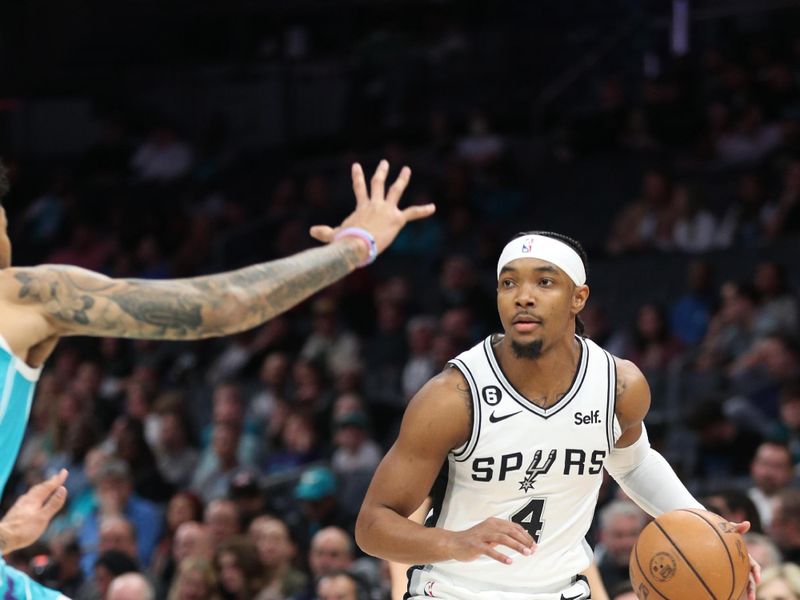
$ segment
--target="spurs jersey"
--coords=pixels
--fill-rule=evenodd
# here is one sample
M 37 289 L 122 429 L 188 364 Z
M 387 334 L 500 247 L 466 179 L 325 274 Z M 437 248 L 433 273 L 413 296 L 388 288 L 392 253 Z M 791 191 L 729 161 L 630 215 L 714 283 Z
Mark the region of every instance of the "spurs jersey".
M 527 400 L 505 377 L 494 354 L 491 336 L 448 363 L 459 369 L 468 383 L 473 400 L 473 421 L 470 439 L 448 455 L 446 487 L 441 502 L 435 505 L 428 523 L 449 530 L 465 530 L 492 516 L 520 523 L 539 544 L 535 552 L 529 558 L 501 545 L 498 550 L 510 556 L 514 562 L 508 566 L 483 555 L 473 562 L 446 561 L 410 569 L 409 596 L 436 596 L 437 581 L 442 588 L 453 585 L 479 592 L 484 591 L 533 594 L 555 592 L 569 585 L 575 575 L 589 566 L 593 554 L 584 539 L 592 521 L 602 477 L 603 464 L 620 432 L 615 416 L 616 369 L 612 356 L 590 340 L 577 337 L 581 356 L 569 391 L 554 405 L 544 409 Z

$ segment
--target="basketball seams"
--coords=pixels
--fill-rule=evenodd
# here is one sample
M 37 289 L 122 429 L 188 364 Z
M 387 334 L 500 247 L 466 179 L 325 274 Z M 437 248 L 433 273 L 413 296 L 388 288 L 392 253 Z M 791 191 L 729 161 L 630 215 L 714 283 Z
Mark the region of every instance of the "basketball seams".
M 709 594 L 712 600 L 718 600 L 707 584 L 671 537 L 658 521 L 652 521 L 675 549 Z
M 731 592 L 729 595 L 729 600 L 736 600 L 732 598 L 736 591 L 736 572 L 731 554 L 725 541 L 717 530 L 713 523 L 697 512 L 687 509 L 678 509 L 682 512 L 686 512 L 696 516 L 706 522 L 716 534 L 720 540 L 725 550 L 728 557 L 732 575 L 732 587 Z
M 645 571 L 642 567 L 639 559 L 638 552 L 638 548 L 635 544 L 634 549 L 634 554 L 636 559 L 636 563 L 640 574 L 650 586 L 659 596 L 665 600 L 670 600 L 658 590 L 654 584 L 648 577 Z

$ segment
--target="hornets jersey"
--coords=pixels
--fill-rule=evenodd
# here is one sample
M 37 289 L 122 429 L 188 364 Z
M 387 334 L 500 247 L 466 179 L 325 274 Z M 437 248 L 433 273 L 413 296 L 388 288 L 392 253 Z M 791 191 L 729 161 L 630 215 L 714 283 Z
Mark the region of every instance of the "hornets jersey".
M 602 479 L 603 465 L 621 431 L 615 416 L 616 369 L 613 357 L 589 339 L 575 337 L 580 346 L 580 358 L 571 386 L 558 403 L 543 409 L 525 398 L 506 378 L 494 353 L 491 336 L 448 363 L 461 371 L 469 386 L 473 405 L 472 431 L 467 443 L 448 454 L 446 487 L 441 501 L 436 501 L 429 522 L 438 527 L 456 531 L 467 529 L 490 517 L 508 519 L 522 525 L 539 544 L 535 552 L 527 557 L 501 545 L 497 550 L 512 557 L 513 563 L 508 566 L 483 555 L 472 562 L 446 561 L 412 568 L 409 572 L 409 597 L 436 596 L 437 587 L 457 586 L 479 592 L 535 594 L 553 592 L 569 587 L 575 575 L 589 566 L 593 556 L 584 539 L 592 520 Z
M 12 471 L 26 430 L 36 383 L 41 370 L 32 368 L 12 353 L 6 341 L 0 336 L 0 450 L 0 496 L 5 487 Z M 5 561 L 0 556 L 0 597 L 4 600 L 52 600 L 65 597 L 58 592 L 46 588 L 32 580 L 26 575 L 6 565 Z

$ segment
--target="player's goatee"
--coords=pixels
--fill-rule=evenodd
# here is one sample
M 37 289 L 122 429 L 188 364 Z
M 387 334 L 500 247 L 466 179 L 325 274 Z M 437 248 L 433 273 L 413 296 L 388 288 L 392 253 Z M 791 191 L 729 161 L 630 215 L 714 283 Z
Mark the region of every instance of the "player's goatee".
M 543 340 L 536 340 L 529 343 L 521 343 L 513 340 L 511 343 L 512 350 L 516 358 L 521 359 L 535 359 L 539 357 L 541 353 L 543 344 Z

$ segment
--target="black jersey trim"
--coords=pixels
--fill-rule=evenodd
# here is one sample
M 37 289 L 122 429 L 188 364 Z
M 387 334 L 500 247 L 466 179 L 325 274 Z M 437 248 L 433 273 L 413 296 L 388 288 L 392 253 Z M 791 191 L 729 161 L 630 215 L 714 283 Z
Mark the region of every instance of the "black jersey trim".
M 552 417 L 562 411 L 574 398 L 580 390 L 588 372 L 589 348 L 584 339 L 578 336 L 574 338 L 578 340 L 581 353 L 576 370 L 566 395 L 553 405 L 547 408 L 542 408 L 533 403 L 522 394 L 508 381 L 497 360 L 491 345 L 491 335 L 484 342 L 483 349 L 489 365 L 496 379 L 507 393 L 521 406 L 528 411 L 545 419 Z
M 604 350 L 608 366 L 607 415 L 606 426 L 609 455 L 613 449 L 615 444 L 614 433 L 615 405 L 616 395 L 616 372 L 615 363 L 612 355 Z
M 478 387 L 474 377 L 468 366 L 459 358 L 455 358 L 448 362 L 463 374 L 470 388 L 473 409 L 472 414 L 472 424 L 470 438 L 460 447 L 453 450 L 452 457 L 458 462 L 463 462 L 469 459 L 477 445 L 480 436 L 481 428 L 481 404 L 479 398 Z

